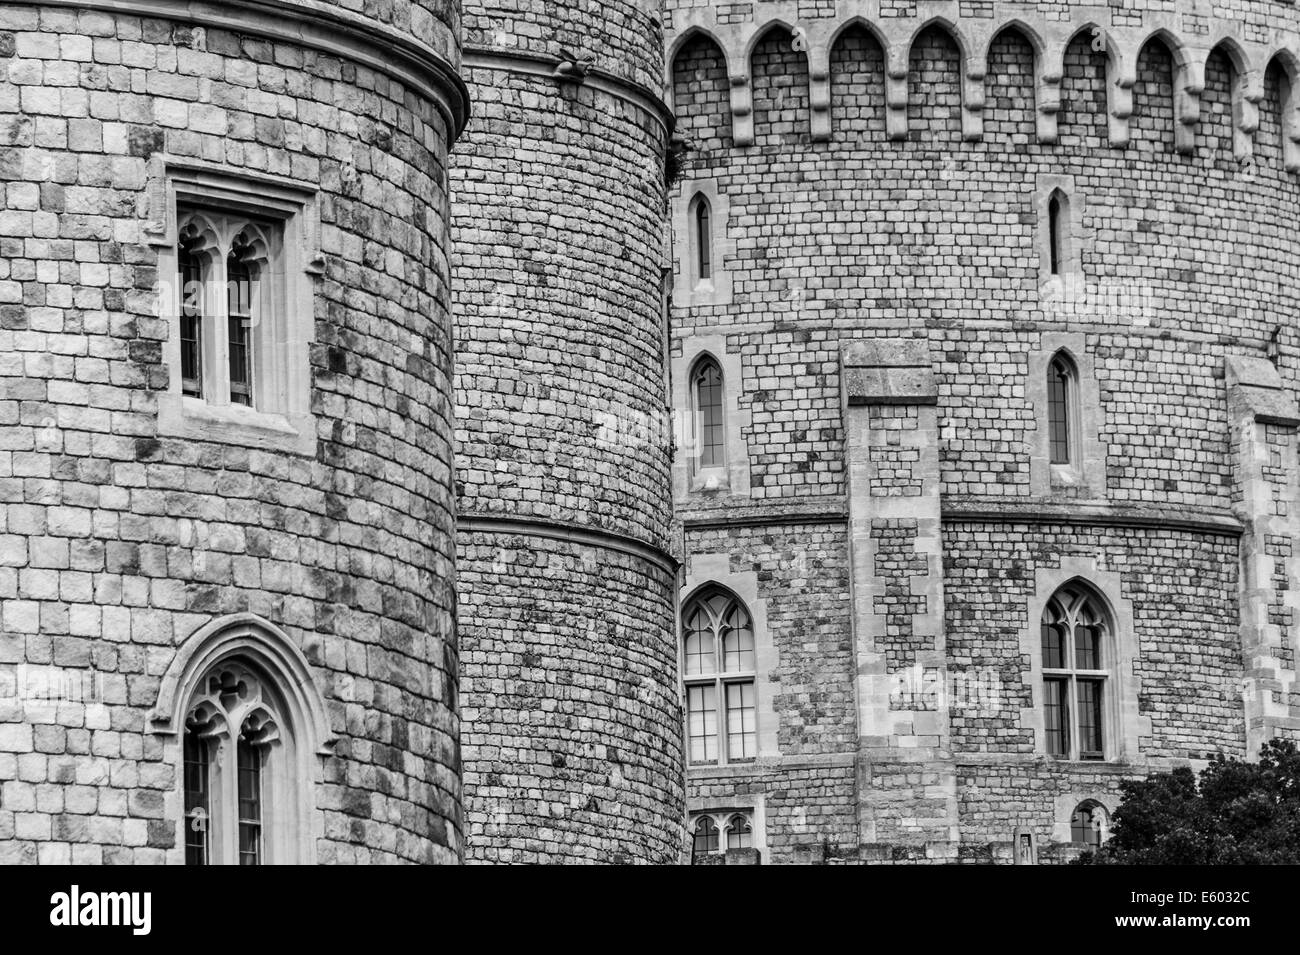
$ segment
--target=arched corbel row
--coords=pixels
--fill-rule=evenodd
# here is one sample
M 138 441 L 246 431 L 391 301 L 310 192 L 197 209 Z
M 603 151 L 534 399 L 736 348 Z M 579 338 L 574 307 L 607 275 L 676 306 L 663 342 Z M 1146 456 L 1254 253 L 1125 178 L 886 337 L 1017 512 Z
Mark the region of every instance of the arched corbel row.
M 1011 25 L 1028 37 L 1035 54 L 1035 117 L 1038 142 L 1049 144 L 1057 142 L 1065 50 L 1072 38 L 1087 30 L 1094 50 L 1106 54 L 1108 132 L 1111 145 L 1119 149 L 1128 146 L 1138 59 L 1146 41 L 1158 36 L 1173 56 L 1175 148 L 1184 154 L 1193 151 L 1200 118 L 1206 62 L 1210 51 L 1223 46 L 1233 63 L 1232 102 L 1235 156 L 1241 161 L 1251 157 L 1264 91 L 1265 64 L 1270 60 L 1263 49 L 1243 48 L 1231 26 L 1188 47 L 1166 24 L 1169 18 L 1157 17 L 1142 28 L 1105 29 L 1087 20 L 1071 30 L 1018 18 L 994 25 L 964 23 L 966 34 L 942 17 L 913 30 L 901 22 L 869 21 L 857 13 L 849 20 L 865 22 L 880 43 L 885 57 L 886 132 L 890 140 L 905 140 L 909 133 L 909 63 L 912 42 L 931 22 L 941 25 L 960 49 L 962 138 L 972 141 L 982 139 L 988 52 L 992 39 Z M 733 138 L 738 148 L 754 144 L 752 77 L 748 55 L 760 37 L 776 20 L 759 25 L 718 26 L 713 8 L 693 8 L 685 17 L 679 41 L 698 28 L 717 40 L 727 63 Z M 810 130 L 813 141 L 826 141 L 832 137 L 830 57 L 832 42 L 845 25 L 842 19 L 818 19 L 800 24 L 790 3 L 780 5 L 789 15 L 796 41 L 805 44 L 809 78 Z M 1300 55 L 1292 59 L 1293 38 L 1273 52 L 1283 60 L 1282 115 L 1284 164 L 1290 173 L 1300 172 Z M 856 4 L 842 0 L 840 5 L 855 10 Z

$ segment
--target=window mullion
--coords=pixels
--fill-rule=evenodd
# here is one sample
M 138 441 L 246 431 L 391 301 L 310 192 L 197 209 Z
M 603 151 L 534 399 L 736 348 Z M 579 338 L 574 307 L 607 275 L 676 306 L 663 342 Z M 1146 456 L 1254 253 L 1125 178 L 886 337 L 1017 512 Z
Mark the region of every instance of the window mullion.
M 214 286 L 211 291 L 213 319 L 205 330 L 205 338 L 211 360 L 204 365 L 213 386 L 211 393 L 205 388 L 205 399 L 211 404 L 230 405 L 228 287 L 227 259 L 228 243 L 223 242 L 213 255 Z
M 718 766 L 727 766 L 729 756 L 728 747 L 728 739 L 726 685 L 725 680 L 719 675 L 715 679 L 716 716 L 718 736 Z

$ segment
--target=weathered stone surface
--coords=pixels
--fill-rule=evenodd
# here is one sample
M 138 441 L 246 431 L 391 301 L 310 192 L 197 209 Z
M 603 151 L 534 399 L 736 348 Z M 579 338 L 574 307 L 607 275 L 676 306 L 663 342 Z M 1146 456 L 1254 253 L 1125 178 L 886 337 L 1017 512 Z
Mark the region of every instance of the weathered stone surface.
M 739 391 L 734 427 L 750 480 L 707 494 L 682 481 L 676 505 L 687 566 L 726 555 L 732 575 L 754 574 L 780 665 L 772 674 L 779 752 L 750 766 L 688 769 L 688 808 L 766 805 L 765 861 L 1010 862 L 1013 831 L 1033 832 L 1043 863 L 1070 857 L 1069 811 L 1084 797 L 1113 801 L 1122 778 L 1223 753 L 1244 756 L 1270 733 L 1297 735 L 1294 526 L 1300 294 L 1286 276 L 1296 253 L 1300 155 L 1284 124 L 1289 53 L 1298 25 L 1292 9 L 1248 0 L 1204 16 L 1177 2 L 1166 12 L 1111 8 L 1094 35 L 1077 3 L 1026 10 L 993 3 L 961 4 L 948 32 L 918 3 L 720 3 L 668 0 L 669 79 L 679 130 L 690 143 L 683 180 L 669 197 L 678 223 L 698 181 L 727 205 L 715 247 L 730 251 L 714 265 L 735 291 L 727 305 L 674 302 L 672 354 L 685 356 L 704 337 L 740 365 L 725 386 Z M 1045 758 L 1041 743 L 1042 687 L 1021 639 L 1045 601 L 1036 584 L 1081 561 L 1112 576 L 1132 615 L 1135 752 L 1093 767 Z M 1090 459 L 1081 474 L 1056 476 L 1047 455 L 1043 367 L 1064 346 L 1087 373 L 1081 428 Z M 1046 184 L 1067 185 L 1080 219 L 1067 230 L 1079 281 L 1044 281 Z M 935 687 L 991 678 L 1001 692 L 998 705 L 924 708 Z M 1259 78 L 1259 107 L 1233 97 L 1235 69 L 1217 31 L 1240 38 L 1244 61 Z M 842 689 L 877 664 L 890 686 L 846 707 Z M 682 275 L 691 238 L 678 229 L 674 267 Z M 940 628 L 917 626 L 939 599 Z M 937 487 L 940 508 L 921 509 L 927 487 Z M 1147 39 L 1164 25 L 1176 49 Z M 848 580 L 876 588 L 866 602 Z
M 0 614 L 0 855 L 9 861 L 144 863 L 181 860 L 178 771 L 145 721 L 178 645 L 203 625 L 230 613 L 252 612 L 283 629 L 307 657 L 337 741 L 313 796 L 319 860 L 455 862 L 462 856 L 454 592 L 450 321 L 446 160 L 453 135 L 436 103 L 369 68 L 318 50 L 212 29 L 201 21 L 172 21 L 38 4 L 0 6 L 0 130 L 4 197 L 0 223 Z M 320 429 L 315 457 L 158 435 L 158 395 L 169 383 L 161 346 L 170 330 L 158 317 L 156 250 L 145 231 L 151 159 L 209 163 L 232 175 L 287 177 L 318 193 L 324 261 L 313 299 L 311 402 Z M 394 0 L 367 8 L 370 25 L 458 56 L 456 4 Z M 49 669 L 84 690 L 82 698 L 42 704 L 30 682 Z M 387 136 L 387 153 L 372 146 L 376 128 Z

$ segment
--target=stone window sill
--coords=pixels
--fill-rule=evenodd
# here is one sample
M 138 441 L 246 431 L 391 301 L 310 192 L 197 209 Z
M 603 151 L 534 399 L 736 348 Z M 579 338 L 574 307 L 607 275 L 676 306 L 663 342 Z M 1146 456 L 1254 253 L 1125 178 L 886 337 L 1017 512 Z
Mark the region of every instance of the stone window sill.
M 237 404 L 217 406 L 196 398 L 170 393 L 160 397 L 159 422 L 160 435 L 221 442 L 262 449 L 309 455 L 314 455 L 316 447 L 315 418 L 309 414 L 283 414 L 263 411 Z

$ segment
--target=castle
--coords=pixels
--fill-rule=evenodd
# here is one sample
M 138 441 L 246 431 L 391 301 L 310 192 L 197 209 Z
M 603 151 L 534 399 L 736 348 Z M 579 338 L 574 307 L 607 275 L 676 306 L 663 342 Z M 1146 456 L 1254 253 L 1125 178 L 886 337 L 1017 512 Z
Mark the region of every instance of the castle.
M 1108 5 L 935 0 L 339 0 L 5 0 L 0 18 L 0 863 L 514 862 L 1061 862 L 1103 839 L 1123 780 L 1300 735 L 1295 653 L 1300 533 L 1300 16 L 1291 0 L 1134 0 Z

